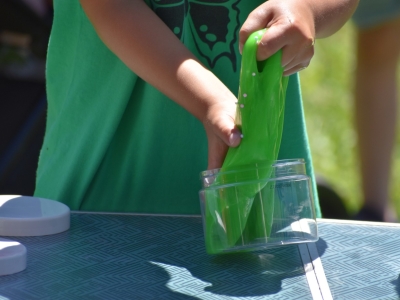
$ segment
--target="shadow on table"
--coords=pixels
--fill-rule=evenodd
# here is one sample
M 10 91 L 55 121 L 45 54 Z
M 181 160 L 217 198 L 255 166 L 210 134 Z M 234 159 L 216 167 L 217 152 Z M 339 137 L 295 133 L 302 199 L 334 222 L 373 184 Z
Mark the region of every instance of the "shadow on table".
M 326 241 L 322 238 L 320 237 L 318 241 L 315 244 L 317 248 L 319 256 L 322 257 L 324 255 L 325 251 L 328 247 L 328 245 Z
M 168 273 L 169 277 L 166 287 L 176 293 L 202 299 L 226 299 L 227 296 L 237 300 L 277 294 L 285 290 L 292 294 L 294 289 L 299 298 L 309 296 L 309 288 L 305 277 L 301 277 L 305 272 L 297 246 L 285 246 L 260 252 L 240 253 L 215 256 L 200 255 L 191 259 L 186 259 L 186 265 L 167 257 L 162 258 L 169 263 L 151 261 L 152 264 L 161 267 Z M 320 238 L 318 247 L 321 257 L 327 245 L 324 240 Z
M 398 277 L 396 280 L 391 281 L 391 284 L 393 284 L 395 288 L 395 290 L 398 294 L 400 299 L 400 273 Z
M 172 220 L 159 218 L 135 218 L 132 230 L 137 230 L 137 235 L 153 237 L 145 241 L 146 245 L 133 244 L 119 249 L 120 256 L 125 254 L 138 262 L 131 261 L 132 267 L 137 269 L 139 263 L 142 270 L 147 269 L 142 273 L 151 274 L 147 280 L 151 279 L 152 283 L 144 286 L 139 281 L 136 289 L 141 295 L 158 293 L 164 297 L 173 297 L 170 299 L 185 299 L 189 296 L 198 299 L 233 299 L 237 300 L 250 299 L 279 295 L 282 299 L 296 298 L 303 299 L 310 299 L 310 291 L 305 275 L 303 263 L 297 245 L 290 245 L 273 248 L 264 251 L 243 253 L 216 255 L 208 255 L 205 251 L 204 241 L 201 224 L 201 219 L 176 219 Z M 320 257 L 324 254 L 327 244 L 324 240 L 320 239 L 317 246 Z M 138 240 L 132 236 L 131 241 Z M 129 230 L 126 223 L 124 229 Z

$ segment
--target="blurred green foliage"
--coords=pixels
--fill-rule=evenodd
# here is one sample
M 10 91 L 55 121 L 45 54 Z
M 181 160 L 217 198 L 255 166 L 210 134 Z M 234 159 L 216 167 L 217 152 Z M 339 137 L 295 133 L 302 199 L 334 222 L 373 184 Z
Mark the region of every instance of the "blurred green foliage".
M 304 107 L 315 173 L 325 178 L 345 201 L 348 212 L 352 214 L 356 212 L 360 206 L 362 201 L 359 171 L 359 161 L 357 155 L 357 139 L 353 124 L 353 94 L 355 55 L 355 33 L 353 25 L 350 21 L 339 31 L 329 38 L 317 40 L 315 48 L 315 55 L 309 67 L 300 73 L 301 78 Z M 400 217 L 400 126 L 398 126 L 396 148 L 394 152 L 391 185 L 391 199 Z

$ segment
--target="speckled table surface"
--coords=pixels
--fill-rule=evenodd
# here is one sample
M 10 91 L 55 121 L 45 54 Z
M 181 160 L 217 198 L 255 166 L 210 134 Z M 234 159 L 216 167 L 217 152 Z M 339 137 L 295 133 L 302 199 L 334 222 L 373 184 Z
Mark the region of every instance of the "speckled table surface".
M 213 256 L 205 254 L 201 217 L 154 216 L 110 214 L 71 213 L 71 229 L 60 234 L 38 237 L 6 237 L 20 242 L 26 246 L 28 253 L 28 266 L 23 272 L 0 277 L 0 299 L 231 299 L 238 300 L 269 299 L 316 299 L 315 294 L 311 293 L 307 271 L 298 246 L 286 246 L 259 252 Z M 369 223 L 336 222 L 332 220 L 318 220 L 320 238 L 316 245 L 333 299 L 398 299 L 400 295 L 400 225 L 377 225 Z
M 318 223 L 320 237 L 317 246 L 331 292 L 334 299 L 400 299 L 400 224 L 323 220 Z

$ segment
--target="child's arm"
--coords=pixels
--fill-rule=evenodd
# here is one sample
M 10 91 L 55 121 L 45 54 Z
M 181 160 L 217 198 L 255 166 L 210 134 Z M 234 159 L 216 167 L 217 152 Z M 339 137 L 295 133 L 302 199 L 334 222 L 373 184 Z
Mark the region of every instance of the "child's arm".
M 357 6 L 359 0 L 269 0 L 255 9 L 250 15 L 242 27 L 240 33 L 240 49 L 244 43 L 252 32 L 264 28 L 269 28 L 263 38 L 258 49 L 258 59 L 262 60 L 266 59 L 278 50 L 282 48 L 282 64 L 285 69 L 284 75 L 290 75 L 308 66 L 314 53 L 314 39 L 326 37 L 334 33 L 342 27 L 346 21 L 350 18 Z
M 228 146 L 237 146 L 240 142 L 240 134 L 234 125 L 235 105 L 236 98 L 221 81 L 201 64 L 198 60 L 178 39 L 173 33 L 142 0 L 80 0 L 83 8 L 103 41 L 130 69 L 187 110 L 203 123 L 208 137 L 208 168 L 216 168 L 222 165 Z M 285 68 L 285 76 L 307 67 L 313 55 L 313 44 L 314 38 L 328 35 L 339 29 L 350 16 L 358 0 L 270 0 L 260 6 L 249 16 L 240 33 L 240 42 L 244 42 L 250 33 L 262 28 L 270 27 L 259 46 L 259 59 L 265 59 L 282 47 L 283 53 L 282 63 Z
M 198 60 L 179 40 L 173 33 L 142 0 L 80 0 L 81 4 L 103 42 L 134 72 L 187 110 L 202 122 L 207 134 L 209 147 L 208 168 L 216 168 L 221 166 L 227 150 L 228 146 L 237 146 L 240 142 L 240 132 L 235 128 L 234 121 L 236 106 L 236 96 L 211 72 L 204 67 Z

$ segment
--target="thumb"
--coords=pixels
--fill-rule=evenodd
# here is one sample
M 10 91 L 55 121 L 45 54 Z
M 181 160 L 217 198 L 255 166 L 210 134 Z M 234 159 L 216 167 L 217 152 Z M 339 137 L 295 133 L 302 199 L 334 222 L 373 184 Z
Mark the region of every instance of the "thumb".
M 221 116 L 217 122 L 215 123 L 214 130 L 216 136 L 223 141 L 223 143 L 230 147 L 236 147 L 240 144 L 241 138 L 241 132 L 236 126 L 233 119 L 230 116 L 226 115 L 225 116 Z
M 235 127 L 235 128 L 231 130 L 231 132 L 229 136 L 227 145 L 231 147 L 236 147 L 240 144 L 242 136 L 241 132 Z
M 219 124 L 216 124 L 207 130 L 208 146 L 208 169 L 220 168 L 222 165 L 229 147 L 236 147 L 240 144 L 241 140 L 241 133 L 235 126 L 233 120 L 229 121 L 230 118 L 227 118 L 224 123 L 222 120 Z

